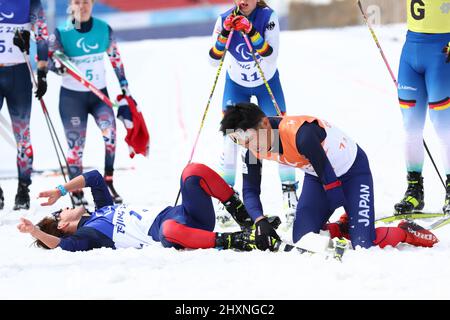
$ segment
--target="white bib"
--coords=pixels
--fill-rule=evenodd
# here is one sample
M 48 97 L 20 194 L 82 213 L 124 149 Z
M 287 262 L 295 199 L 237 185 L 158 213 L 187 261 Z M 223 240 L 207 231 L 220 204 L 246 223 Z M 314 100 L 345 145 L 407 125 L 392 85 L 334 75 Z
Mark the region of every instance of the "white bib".
M 13 40 L 14 34 L 16 29 L 22 30 L 26 30 L 30 31 L 31 26 L 30 23 L 22 24 L 8 24 L 0 23 L 0 64 L 15 64 L 24 63 L 25 61 L 23 54 L 18 47 L 14 45 Z
M 83 77 L 90 82 L 99 89 L 102 89 L 106 87 L 106 72 L 104 62 L 105 53 L 99 53 L 95 54 L 87 55 L 75 57 L 70 57 L 70 61 L 75 64 Z M 67 89 L 75 91 L 82 91 L 84 92 L 91 91 L 75 79 L 70 75 L 64 75 L 62 78 L 62 86 Z

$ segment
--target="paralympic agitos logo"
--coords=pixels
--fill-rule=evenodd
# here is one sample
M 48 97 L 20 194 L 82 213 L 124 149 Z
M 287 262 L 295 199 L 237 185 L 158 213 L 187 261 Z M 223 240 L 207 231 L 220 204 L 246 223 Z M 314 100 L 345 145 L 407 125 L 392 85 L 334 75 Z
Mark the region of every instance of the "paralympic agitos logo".
M 9 14 L 2 12 L 0 12 L 0 21 L 2 21 L 6 19 L 10 19 L 14 18 L 14 12 L 9 13 Z
M 94 45 L 90 45 L 85 43 L 85 38 L 83 37 L 78 40 L 76 44 L 78 48 L 81 48 L 85 53 L 89 53 L 93 50 L 95 50 L 99 48 L 99 44 L 97 43 Z

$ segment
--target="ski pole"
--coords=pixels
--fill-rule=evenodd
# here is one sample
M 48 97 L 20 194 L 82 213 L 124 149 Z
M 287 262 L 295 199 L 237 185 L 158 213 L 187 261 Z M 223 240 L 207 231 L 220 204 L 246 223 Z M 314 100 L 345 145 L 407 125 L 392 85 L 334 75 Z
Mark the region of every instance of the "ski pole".
M 272 91 L 263 71 L 257 58 L 250 42 L 247 35 L 243 31 L 242 33 L 243 37 L 256 65 L 262 78 L 266 88 L 271 98 L 273 104 L 275 108 L 278 115 L 279 116 L 283 116 L 283 115 L 279 106 Z
M 379 50 L 385 64 L 388 70 L 395 85 L 396 89 L 398 88 L 398 82 L 389 64 L 376 35 L 363 8 L 362 9 L 362 4 L 360 0 L 358 0 L 358 6 L 366 23 L 375 42 Z M 430 159 L 441 182 L 446 190 L 446 186 L 442 177 L 437 167 L 430 151 L 424 139 L 423 138 L 423 143 L 426 151 Z
M 61 171 L 63 177 L 65 182 L 67 183 L 67 179 L 63 167 L 57 147 L 55 141 L 56 140 L 63 158 L 65 162 L 67 169 L 69 169 L 69 165 L 67 159 L 64 154 L 60 141 L 57 135 L 49 114 L 48 110 L 42 97 L 39 100 L 46 120 L 47 126 L 49 130 L 52 141 L 57 157 Z M 35 88 L 39 87 L 38 86 L 36 79 L 35 79 L 31 64 L 28 55 L 24 52 L 22 52 L 30 73 L 31 78 Z M 73 207 L 75 207 L 75 203 L 73 198 L 71 194 L 70 195 L 71 202 Z M 19 35 L 20 37 L 20 32 Z
M 225 57 L 230 45 L 232 37 L 234 33 L 234 29 L 231 29 L 229 36 L 226 43 L 223 55 L 220 60 L 220 63 L 216 73 L 214 82 L 209 96 L 207 104 L 205 108 L 199 129 L 191 152 L 189 160 L 187 164 L 188 165 L 191 163 L 194 155 L 199 138 L 204 125 L 204 124 L 212 99 L 224 62 Z M 181 189 L 180 187 L 174 206 L 176 206 L 178 202 L 181 193 Z

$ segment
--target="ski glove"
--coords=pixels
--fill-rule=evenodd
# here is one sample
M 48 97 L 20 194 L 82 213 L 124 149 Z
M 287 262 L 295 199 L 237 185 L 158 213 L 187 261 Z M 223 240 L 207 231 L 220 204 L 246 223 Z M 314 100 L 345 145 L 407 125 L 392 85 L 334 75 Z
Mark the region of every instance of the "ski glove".
M 450 42 L 449 42 L 446 47 L 443 48 L 443 53 L 447 55 L 446 63 L 450 63 Z
M 335 180 L 337 181 L 324 186 L 324 187 L 328 201 L 330 210 L 334 211 L 336 209 L 340 207 L 345 205 L 345 196 L 342 188 L 341 183 L 339 180 Z
M 246 33 L 247 35 L 253 29 L 253 25 L 252 24 L 246 17 L 242 16 L 238 16 L 233 19 L 233 21 L 234 29 L 238 31 L 242 31 Z
M 16 30 L 13 40 L 14 45 L 15 45 L 23 52 L 24 52 L 28 55 L 29 55 L 30 43 L 30 32 L 26 30 L 21 30 L 23 31 Z
M 235 15 L 233 14 L 229 14 L 225 19 L 223 23 L 223 29 L 230 32 L 233 27 L 233 21 L 235 17 Z
M 45 94 L 47 90 L 47 81 L 46 77 L 47 73 L 47 69 L 38 69 L 37 72 L 38 81 L 37 84 L 37 89 L 35 93 L 36 98 L 41 99 Z
M 258 249 L 264 251 L 268 249 L 273 252 L 276 243 L 280 238 L 273 227 L 266 217 L 255 223 L 256 228 L 255 233 L 255 242 Z

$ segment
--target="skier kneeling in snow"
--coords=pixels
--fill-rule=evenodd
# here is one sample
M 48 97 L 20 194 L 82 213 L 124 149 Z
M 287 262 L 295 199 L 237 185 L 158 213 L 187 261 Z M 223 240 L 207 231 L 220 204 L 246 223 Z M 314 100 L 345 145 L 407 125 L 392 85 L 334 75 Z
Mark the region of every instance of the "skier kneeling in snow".
M 257 247 L 262 250 L 274 250 L 279 236 L 264 216 L 260 196 L 261 173 L 262 159 L 272 160 L 302 169 L 306 173 L 293 227 L 293 241 L 297 242 L 305 235 L 311 232 L 318 233 L 322 229 L 329 230 L 332 238 L 344 236 L 351 240 L 353 247 L 359 246 L 366 248 L 376 245 L 383 247 L 388 245 L 395 246 L 402 241 L 417 246 L 432 247 L 438 240 L 431 232 L 411 222 L 402 222 L 396 227 L 382 227 L 374 229 L 374 205 L 373 182 L 368 160 L 364 151 L 342 131 L 327 122 L 314 117 L 304 116 L 267 117 L 256 104 L 248 103 L 240 103 L 235 106 L 228 108 L 221 123 L 221 131 L 236 143 L 248 149 L 243 170 L 243 192 L 244 202 L 249 214 L 256 224 L 256 232 L 255 239 Z M 343 206 L 347 212 L 338 223 L 326 223 L 335 210 Z
M 233 249 L 249 251 L 255 248 L 254 240 L 250 240 L 250 233 L 244 231 L 231 233 L 217 233 L 213 232 L 215 224 L 215 214 L 211 197 L 215 197 L 221 201 L 240 226 L 247 228 L 254 225 L 242 203 L 236 194 L 218 174 L 205 165 L 194 163 L 187 166 L 183 171 L 181 180 L 182 204 L 175 207 L 168 207 L 158 214 L 142 209 L 127 205 L 114 205 L 106 184 L 100 173 L 96 170 L 85 173 L 73 179 L 64 185 L 51 190 L 39 193 L 39 197 L 48 199 L 42 206 L 52 205 L 62 196 L 72 191 L 86 187 L 90 187 L 97 209 L 89 215 L 83 207 L 62 209 L 43 219 L 35 226 L 28 220 L 21 217 L 21 222 L 17 227 L 22 233 L 29 233 L 36 239 L 36 243 L 39 247 L 51 249 L 58 247 L 68 251 L 83 251 L 101 247 L 116 248 L 125 248 L 129 247 L 140 248 L 153 242 L 161 242 L 164 247 L 187 248 L 204 248 Z

